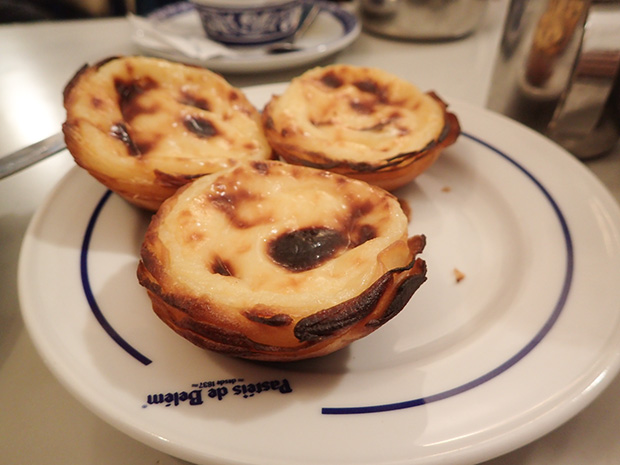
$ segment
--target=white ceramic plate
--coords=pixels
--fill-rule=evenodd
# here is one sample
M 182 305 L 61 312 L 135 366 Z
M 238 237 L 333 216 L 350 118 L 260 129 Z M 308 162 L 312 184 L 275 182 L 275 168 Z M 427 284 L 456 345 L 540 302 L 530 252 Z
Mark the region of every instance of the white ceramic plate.
M 34 217 L 24 240 L 19 269 L 19 292 L 27 327 L 43 359 L 72 393 L 106 421 L 148 445 L 195 463 L 274 465 L 373 464 L 471 464 L 486 460 L 532 441 L 569 419 L 597 396 L 618 371 L 620 355 L 620 211 L 609 194 L 578 161 L 536 133 L 482 109 L 456 102 L 451 108 L 460 116 L 464 133 L 427 173 L 397 194 L 408 201 L 412 209 L 411 233 L 427 234 L 428 279 L 397 318 L 368 337 L 326 358 L 282 365 L 249 362 L 202 351 L 175 334 L 156 318 L 135 276 L 139 248 L 149 216 L 111 194 L 77 167 L 68 173 Z M 283 86 L 248 88 L 248 95 L 259 107 Z M 458 283 L 455 268 L 466 276 Z
M 206 67 L 217 72 L 242 73 L 252 73 L 286 69 L 315 62 L 334 54 L 351 44 L 360 34 L 361 26 L 355 16 L 346 10 L 328 2 L 321 2 L 321 11 L 306 33 L 296 44 L 302 48 L 298 51 L 278 54 L 265 54 L 265 47 L 235 47 L 237 54 L 213 57 L 204 60 L 184 55 L 158 41 L 143 35 L 134 33 L 132 37 L 134 41 L 141 49 L 149 54 L 172 60 L 178 60 Z M 190 40 L 207 40 L 198 15 L 189 3 L 181 2 L 166 6 L 150 14 L 148 18 L 159 31 Z

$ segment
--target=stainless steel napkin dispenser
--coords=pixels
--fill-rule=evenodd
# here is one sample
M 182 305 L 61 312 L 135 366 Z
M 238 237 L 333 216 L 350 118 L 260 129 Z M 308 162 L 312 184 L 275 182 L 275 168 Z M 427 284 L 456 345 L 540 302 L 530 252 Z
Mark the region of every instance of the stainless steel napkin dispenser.
M 620 1 L 554 0 L 512 0 L 509 7 L 488 96 L 488 107 L 513 118 L 546 135 L 580 158 L 589 158 L 603 154 L 613 148 L 620 136 Z

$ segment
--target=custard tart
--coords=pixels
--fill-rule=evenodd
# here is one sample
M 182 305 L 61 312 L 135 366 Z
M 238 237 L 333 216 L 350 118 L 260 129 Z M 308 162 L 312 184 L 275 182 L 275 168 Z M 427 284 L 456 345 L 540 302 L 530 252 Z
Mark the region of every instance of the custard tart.
M 66 109 L 66 120 L 63 127 L 67 147 L 77 163 L 103 184 L 135 205 L 155 211 L 162 202 L 181 186 L 197 177 L 230 167 L 242 160 L 263 160 L 271 158 L 272 151 L 264 135 L 259 113 L 240 90 L 232 86 L 220 76 L 206 69 L 149 57 L 128 56 L 110 58 L 93 65 L 86 65 L 77 72 L 64 89 L 64 105 Z
M 426 263 L 418 256 L 423 250 L 426 238 L 422 235 L 408 236 L 408 219 L 396 198 L 385 190 L 361 181 L 326 171 L 275 161 L 250 161 L 200 178 L 181 188 L 162 205 L 149 224 L 141 250 L 137 274 L 139 282 L 146 290 L 156 314 L 173 330 L 199 347 L 242 358 L 270 361 L 288 361 L 323 356 L 340 349 L 376 330 L 399 313 L 426 278 Z
M 461 131 L 457 117 L 448 111 L 445 103 L 434 93 L 423 93 L 414 85 L 398 77 L 379 69 L 346 65 L 333 65 L 311 69 L 293 80 L 281 95 L 274 95 L 264 108 L 262 117 L 267 138 L 277 155 L 288 162 L 332 171 L 369 182 L 391 191 L 408 183 L 431 166 L 445 148 L 454 143 Z

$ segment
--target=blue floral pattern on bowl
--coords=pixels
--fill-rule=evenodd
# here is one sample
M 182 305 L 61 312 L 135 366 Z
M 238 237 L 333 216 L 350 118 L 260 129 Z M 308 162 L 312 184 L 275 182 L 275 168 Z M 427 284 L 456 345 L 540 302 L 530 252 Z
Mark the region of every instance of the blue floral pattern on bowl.
M 198 3 L 194 3 L 195 8 L 200 16 L 205 32 L 210 39 L 229 44 L 255 44 L 281 40 L 293 34 L 298 27 L 304 7 L 302 2 L 296 0 L 284 4 L 251 8 L 230 6 L 222 7 L 214 7 Z

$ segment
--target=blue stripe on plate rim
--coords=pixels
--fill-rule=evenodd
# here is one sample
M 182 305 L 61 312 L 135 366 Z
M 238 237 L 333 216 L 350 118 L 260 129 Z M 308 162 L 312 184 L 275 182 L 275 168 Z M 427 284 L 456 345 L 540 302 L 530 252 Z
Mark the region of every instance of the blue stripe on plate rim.
M 455 396 L 475 388 L 491 380 L 511 368 L 531 352 L 547 335 L 558 319 L 566 303 L 571 285 L 574 271 L 574 252 L 572 239 L 566 220 L 559 206 L 550 193 L 532 173 L 507 154 L 476 136 L 463 132 L 462 135 L 481 145 L 509 162 L 532 182 L 540 191 L 551 206 L 561 227 L 565 243 L 566 257 L 566 266 L 563 282 L 559 296 L 549 316 L 542 326 L 534 336 L 526 345 L 500 365 L 479 377 L 456 387 L 431 395 L 400 402 L 366 406 L 352 407 L 325 407 L 321 409 L 322 414 L 333 415 L 376 413 L 411 408 L 435 402 Z M 95 318 L 107 334 L 126 352 L 144 365 L 149 365 L 153 361 L 138 351 L 121 336 L 112 326 L 105 317 L 91 288 L 88 267 L 88 256 L 92 235 L 101 212 L 113 192 L 107 190 L 93 210 L 84 235 L 80 257 L 80 269 L 83 288 L 88 303 Z

